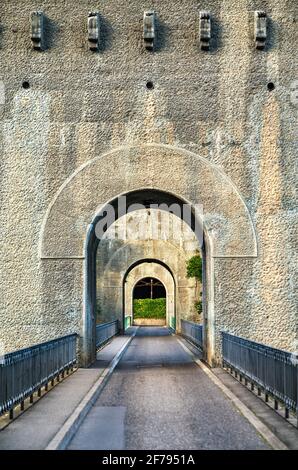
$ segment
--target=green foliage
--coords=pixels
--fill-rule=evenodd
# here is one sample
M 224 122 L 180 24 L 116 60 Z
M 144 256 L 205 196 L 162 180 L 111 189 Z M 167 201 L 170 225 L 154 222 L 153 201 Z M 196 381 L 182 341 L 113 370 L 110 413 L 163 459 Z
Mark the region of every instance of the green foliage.
M 199 254 L 194 256 L 187 261 L 187 267 L 186 265 L 187 271 L 187 277 L 193 277 L 197 280 L 201 282 L 202 282 L 202 260 L 200 255 Z
M 200 300 L 198 301 L 196 301 L 194 305 L 195 305 L 195 308 L 198 314 L 200 315 L 202 312 L 202 301 Z
M 134 319 L 140 318 L 163 319 L 166 317 L 166 298 L 162 298 L 152 299 L 147 298 L 145 299 L 134 299 L 133 305 L 134 309 Z
M 199 253 L 188 260 L 187 263 L 186 270 L 187 268 L 187 277 L 196 279 L 196 286 L 198 282 L 202 283 L 202 259 Z M 194 306 L 196 310 L 196 312 L 200 315 L 202 312 L 202 299 L 200 298 L 200 300 L 195 301 Z M 199 293 L 200 297 L 201 297 L 201 292 Z

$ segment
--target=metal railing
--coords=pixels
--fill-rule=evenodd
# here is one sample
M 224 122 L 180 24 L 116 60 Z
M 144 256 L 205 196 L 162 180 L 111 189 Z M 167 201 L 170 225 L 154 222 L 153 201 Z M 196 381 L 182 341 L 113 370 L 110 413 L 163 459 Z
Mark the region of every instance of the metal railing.
M 119 322 L 120 321 L 116 320 L 114 321 L 97 325 L 96 328 L 96 347 L 97 349 L 101 346 L 111 338 L 119 333 Z
M 124 323 L 124 328 L 125 330 L 131 326 L 132 324 L 132 316 L 128 315 L 129 316 L 125 316 Z
M 274 348 L 236 336 L 223 332 L 222 333 L 223 367 L 227 367 L 235 370 L 240 374 L 240 379 L 242 382 L 242 377 L 254 384 L 258 387 L 258 395 L 263 390 L 265 394 L 265 399 L 268 403 L 268 396 L 274 397 L 275 402 L 274 407 L 278 410 L 278 400 L 285 405 L 285 417 L 289 418 L 289 409 L 296 413 L 298 410 L 298 399 L 297 395 L 298 385 L 298 355 L 290 353 L 286 351 Z
M 176 317 L 170 317 L 170 326 L 169 324 L 170 328 L 172 328 L 175 332 L 176 328 Z
M 196 345 L 199 349 L 203 351 L 203 325 L 188 321 L 184 320 L 181 320 L 181 334 L 184 336 Z
M 33 395 L 36 391 L 40 392 L 43 386 L 47 387 L 49 382 L 54 380 L 56 377 L 74 367 L 77 360 L 76 349 L 77 335 L 73 334 L 40 344 L 1 356 L 0 365 L 0 415 L 9 411 L 12 418 L 13 416 L 13 409 L 19 404 L 21 404 L 21 409 L 24 409 L 24 400 L 29 397 L 31 402 L 33 401 Z

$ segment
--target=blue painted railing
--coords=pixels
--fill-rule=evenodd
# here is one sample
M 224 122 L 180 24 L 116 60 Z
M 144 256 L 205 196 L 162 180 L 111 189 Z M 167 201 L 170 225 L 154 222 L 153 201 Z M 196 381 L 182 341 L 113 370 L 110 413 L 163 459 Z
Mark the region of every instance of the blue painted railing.
M 111 322 L 100 324 L 96 326 L 96 347 L 97 349 L 103 345 L 105 343 L 111 338 L 119 333 L 119 322 L 120 321 L 116 320 Z
M 72 334 L 10 353 L 3 355 L 0 359 L 0 415 L 9 411 L 12 419 L 13 415 L 13 410 L 19 403 L 24 410 L 24 402 L 26 398 L 30 397 L 30 401 L 33 402 L 33 395 L 37 390 L 40 396 L 42 386 L 47 389 L 48 383 L 53 381 L 66 371 L 67 373 L 76 365 L 77 359 L 77 334 Z
M 200 324 L 193 322 L 185 320 L 181 320 L 181 332 L 182 336 L 183 336 L 192 342 L 202 351 L 203 351 L 203 328 L 202 324 Z
M 124 328 L 125 330 L 131 326 L 132 324 L 132 316 L 128 316 L 130 315 L 126 316 L 125 315 L 124 324 Z
M 222 332 L 222 345 L 223 367 L 231 369 L 238 372 L 240 376 L 241 381 L 242 377 L 258 387 L 260 393 L 263 390 L 265 394 L 265 400 L 268 401 L 268 395 L 270 395 L 276 400 L 275 407 L 277 409 L 277 400 L 281 402 L 285 405 L 285 415 L 287 418 L 290 409 L 298 414 L 298 356 L 297 354 L 274 348 L 224 332 Z

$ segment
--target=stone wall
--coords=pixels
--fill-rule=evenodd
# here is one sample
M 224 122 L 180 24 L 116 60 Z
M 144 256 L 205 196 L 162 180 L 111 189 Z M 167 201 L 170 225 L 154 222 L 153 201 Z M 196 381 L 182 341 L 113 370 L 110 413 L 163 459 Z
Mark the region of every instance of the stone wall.
M 210 321 L 216 327 L 215 336 L 223 329 L 293 351 L 297 337 L 297 300 L 295 296 L 297 236 L 296 198 L 295 185 L 297 150 L 297 100 L 293 99 L 291 88 L 297 77 L 296 51 L 297 47 L 297 0 L 235 0 L 223 1 L 171 0 L 157 1 L 129 0 L 121 4 L 113 0 L 99 3 L 102 32 L 100 50 L 96 54 L 87 49 L 87 13 L 95 5 L 88 0 L 66 1 L 1 0 L 0 9 L 0 78 L 2 93 L 0 104 L 0 290 L 0 340 L 7 351 L 75 331 L 81 334 L 84 311 L 84 239 L 95 210 L 113 195 L 139 188 L 166 187 L 187 196 L 190 201 L 201 202 L 212 220 L 220 224 L 208 232 L 218 251 L 214 253 L 214 293 L 208 299 Z M 41 52 L 31 49 L 29 14 L 38 7 L 44 11 L 46 18 L 46 50 Z M 157 43 L 153 53 L 144 50 L 142 35 L 143 11 L 152 7 L 157 13 Z M 253 10 L 265 9 L 268 15 L 268 40 L 265 50 L 256 50 L 253 34 L 254 17 Z M 211 11 L 213 26 L 213 36 L 210 51 L 201 51 L 199 45 L 199 11 L 203 8 Z M 253 241 L 252 228 L 256 236 L 258 253 L 247 240 Z M 121 147 L 122 150 L 105 160 L 102 156 Z M 142 147 L 149 144 L 166 147 L 154 147 L 142 153 Z M 274 90 L 268 91 L 268 83 L 274 83 Z M 154 89 L 145 87 L 150 80 Z

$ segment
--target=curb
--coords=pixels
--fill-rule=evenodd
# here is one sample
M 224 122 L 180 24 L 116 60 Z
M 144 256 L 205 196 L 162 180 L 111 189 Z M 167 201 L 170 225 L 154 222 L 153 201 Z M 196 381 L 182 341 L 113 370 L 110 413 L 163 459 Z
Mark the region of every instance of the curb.
M 287 446 L 254 414 L 232 391 L 225 386 L 203 362 L 195 358 L 195 357 L 191 351 L 181 340 L 177 338 L 177 340 L 184 350 L 190 354 L 195 362 L 213 382 L 214 384 L 218 386 L 223 393 L 231 400 L 234 405 L 241 413 L 250 423 L 257 431 L 268 444 L 275 450 L 289 450 Z
M 88 413 L 96 401 L 122 357 L 135 335 L 137 330 L 130 336 L 126 342 L 118 352 L 107 368 L 103 372 L 102 374 L 93 385 L 89 391 L 58 432 L 52 439 L 47 446 L 45 450 L 65 450 L 68 445 L 74 436 Z

